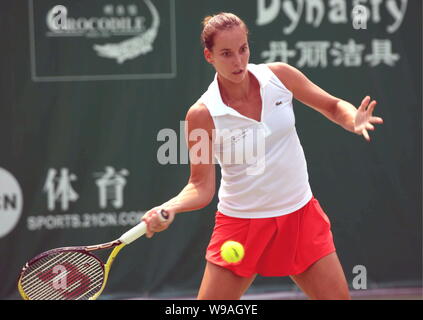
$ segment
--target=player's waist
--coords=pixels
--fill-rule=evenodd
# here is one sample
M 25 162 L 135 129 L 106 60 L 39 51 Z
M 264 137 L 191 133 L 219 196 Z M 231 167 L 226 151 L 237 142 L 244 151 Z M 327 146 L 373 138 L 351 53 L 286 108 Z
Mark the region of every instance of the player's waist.
M 246 194 L 242 197 L 232 197 L 228 195 L 219 193 L 219 197 L 218 210 L 228 216 L 240 218 L 265 218 L 281 216 L 294 212 L 305 205 L 313 196 L 309 183 L 301 189 L 295 190 L 295 193 L 287 194 L 284 195 L 279 192 L 274 192 L 273 194 L 266 197 L 249 194 Z

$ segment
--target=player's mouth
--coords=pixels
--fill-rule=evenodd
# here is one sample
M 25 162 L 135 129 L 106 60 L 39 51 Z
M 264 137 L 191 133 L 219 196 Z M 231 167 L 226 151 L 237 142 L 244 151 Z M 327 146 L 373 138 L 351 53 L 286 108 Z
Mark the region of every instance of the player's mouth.
M 245 70 L 242 69 L 238 70 L 232 73 L 235 75 L 239 75 L 243 73 L 244 71 Z

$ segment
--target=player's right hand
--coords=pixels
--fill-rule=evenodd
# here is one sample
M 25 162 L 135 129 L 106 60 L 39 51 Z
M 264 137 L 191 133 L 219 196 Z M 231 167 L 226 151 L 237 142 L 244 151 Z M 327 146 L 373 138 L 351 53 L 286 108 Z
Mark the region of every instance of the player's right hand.
M 146 212 L 140 220 L 146 222 L 147 228 L 146 237 L 151 238 L 156 232 L 160 232 L 166 230 L 173 221 L 175 216 L 175 213 L 161 206 L 153 208 Z M 168 219 L 164 221 L 160 216 L 159 211 L 163 208 L 169 215 Z

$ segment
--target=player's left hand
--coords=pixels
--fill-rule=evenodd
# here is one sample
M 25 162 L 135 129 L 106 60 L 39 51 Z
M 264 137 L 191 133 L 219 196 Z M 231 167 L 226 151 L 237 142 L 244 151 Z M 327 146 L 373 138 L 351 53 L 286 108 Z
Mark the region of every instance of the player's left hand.
M 374 131 L 375 129 L 374 124 L 383 124 L 383 119 L 379 117 L 376 117 L 372 115 L 375 107 L 377 103 L 374 99 L 372 102 L 370 96 L 366 96 L 362 101 L 362 102 L 356 113 L 354 124 L 354 132 L 359 135 L 363 135 L 366 140 L 370 143 L 370 139 L 369 135 L 368 130 Z

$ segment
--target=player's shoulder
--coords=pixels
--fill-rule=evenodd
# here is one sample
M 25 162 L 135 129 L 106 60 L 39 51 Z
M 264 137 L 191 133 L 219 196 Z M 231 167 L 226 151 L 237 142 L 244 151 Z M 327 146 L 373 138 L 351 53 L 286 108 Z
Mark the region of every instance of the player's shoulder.
M 205 104 L 200 101 L 196 101 L 188 110 L 186 116 L 186 121 L 188 121 L 195 127 L 209 128 L 213 127 L 213 120 L 209 111 Z
M 196 101 L 192 106 L 191 105 L 187 112 L 187 117 L 191 118 L 192 119 L 194 118 L 210 116 L 209 110 L 208 109 L 204 103 L 200 101 Z
M 273 63 L 268 63 L 266 64 L 270 70 L 274 72 L 277 76 L 282 75 L 290 75 L 298 71 L 296 68 L 286 63 L 282 62 L 271 62 Z
M 272 63 L 268 63 L 267 65 L 269 68 L 276 76 L 288 89 L 292 91 L 296 84 L 301 78 L 302 76 L 302 72 L 296 68 L 286 63 L 282 62 L 276 62 Z

